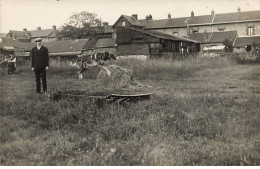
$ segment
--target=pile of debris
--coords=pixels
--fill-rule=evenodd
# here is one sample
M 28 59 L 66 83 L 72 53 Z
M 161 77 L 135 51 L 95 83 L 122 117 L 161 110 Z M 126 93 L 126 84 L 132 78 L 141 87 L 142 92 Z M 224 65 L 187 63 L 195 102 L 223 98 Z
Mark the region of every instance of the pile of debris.
M 110 65 L 106 68 L 112 73 L 110 74 L 112 75 L 108 76 L 106 71 L 102 70 L 100 72 L 97 77 L 97 86 L 100 87 L 110 88 L 123 89 L 137 89 L 145 87 L 149 87 L 149 86 L 141 84 L 138 80 L 135 79 L 131 70 L 128 70 L 119 66 L 115 65 Z

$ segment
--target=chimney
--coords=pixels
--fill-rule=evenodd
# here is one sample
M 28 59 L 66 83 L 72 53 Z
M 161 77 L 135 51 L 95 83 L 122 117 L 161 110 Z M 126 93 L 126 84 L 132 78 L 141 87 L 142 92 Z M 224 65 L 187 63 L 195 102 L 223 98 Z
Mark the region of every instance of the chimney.
M 54 25 L 52 26 L 55 31 L 56 29 L 56 25 Z
M 241 12 L 241 8 L 239 6 L 237 10 L 239 12 Z
M 134 17 L 137 21 L 138 19 L 138 18 L 137 14 L 133 14 L 132 17 Z
M 25 28 L 22 30 L 25 32 L 27 32 L 27 29 Z
M 169 12 L 168 17 L 168 19 L 171 19 L 171 14 Z
M 149 16 L 149 20 L 153 20 L 151 13 Z
M 194 17 L 194 12 L 192 10 L 191 15 L 191 17 Z
M 214 10 L 212 8 L 211 15 L 214 15 Z
M 37 27 L 37 30 L 41 30 L 41 27 Z
M 104 27 L 105 26 L 108 26 L 109 23 L 107 22 L 103 22 Z

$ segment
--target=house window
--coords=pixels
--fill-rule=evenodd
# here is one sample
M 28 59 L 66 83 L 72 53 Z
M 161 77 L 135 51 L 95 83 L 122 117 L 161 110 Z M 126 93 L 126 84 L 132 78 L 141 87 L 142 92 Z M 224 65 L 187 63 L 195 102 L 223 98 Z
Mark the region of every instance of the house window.
M 121 26 L 126 26 L 126 25 L 125 21 L 122 21 L 121 24 Z
M 248 51 L 248 52 L 252 50 L 252 49 L 251 45 L 246 45 L 248 46 L 245 46 L 246 51 Z
M 250 35 L 254 35 L 254 28 L 252 27 L 248 27 L 247 30 L 247 34 Z

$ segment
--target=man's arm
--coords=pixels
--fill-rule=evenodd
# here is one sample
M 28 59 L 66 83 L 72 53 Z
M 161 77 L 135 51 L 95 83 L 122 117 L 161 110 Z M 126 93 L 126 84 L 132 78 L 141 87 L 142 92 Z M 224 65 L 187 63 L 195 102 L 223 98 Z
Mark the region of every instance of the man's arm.
M 47 61 L 47 67 L 49 67 L 49 53 L 47 47 L 46 49 Z
M 32 60 L 31 65 L 31 70 L 34 71 L 34 61 L 33 52 L 33 48 L 30 52 L 30 56 Z
M 34 67 L 34 61 L 33 52 L 33 48 L 30 52 L 30 56 L 32 60 L 31 65 L 31 67 Z

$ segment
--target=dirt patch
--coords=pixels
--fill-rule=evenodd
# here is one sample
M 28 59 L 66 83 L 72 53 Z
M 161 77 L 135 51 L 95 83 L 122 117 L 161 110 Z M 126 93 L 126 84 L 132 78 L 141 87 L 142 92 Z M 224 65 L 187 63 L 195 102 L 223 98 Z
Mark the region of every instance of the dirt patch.
M 135 89 L 146 87 L 150 87 L 151 86 L 141 84 L 139 81 L 134 78 L 132 71 L 121 67 L 116 65 L 110 65 L 107 67 L 111 74 L 112 75 L 108 76 L 106 71 L 102 70 L 100 72 L 97 77 L 97 86 L 109 88 L 113 88 L 120 89 L 125 88 L 130 89 L 128 88 Z

